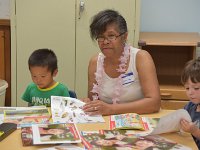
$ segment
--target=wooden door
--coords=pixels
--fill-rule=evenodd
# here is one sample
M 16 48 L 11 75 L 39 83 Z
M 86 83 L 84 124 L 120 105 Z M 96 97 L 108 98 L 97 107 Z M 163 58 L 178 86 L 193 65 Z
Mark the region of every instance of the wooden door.
M 0 30 L 0 79 L 5 79 L 5 60 L 4 62 L 5 58 L 4 51 L 5 53 L 4 44 L 4 31 Z
M 12 3 L 12 14 L 11 18 L 12 22 L 12 55 L 17 57 L 13 57 L 12 62 L 12 66 L 14 69 L 12 72 L 13 85 L 12 88 L 12 106 L 23 106 L 28 105 L 21 100 L 21 96 L 29 83 L 32 82 L 29 71 L 28 66 L 28 59 L 31 53 L 35 50 L 41 48 L 48 48 L 54 50 L 57 56 L 58 60 L 58 68 L 59 72 L 55 80 L 63 83 L 67 85 L 70 89 L 74 89 L 75 65 L 75 1 L 62 0 L 56 1 L 58 0 L 13 0 Z M 16 28 L 13 27 L 16 26 Z M 13 71 L 16 70 L 16 72 Z
M 0 79 L 4 79 L 8 84 L 8 88 L 6 89 L 5 106 L 10 106 L 11 102 L 11 53 L 10 36 L 10 20 L 4 19 L 0 19 Z
M 82 0 L 77 0 L 77 9 L 76 15 L 77 13 L 76 19 L 77 23 L 76 28 L 76 85 L 75 87 L 78 97 L 86 97 L 87 95 L 87 81 L 88 77 L 87 73 L 89 61 L 91 57 L 92 56 L 98 52 L 99 52 L 99 49 L 97 43 L 92 41 L 90 37 L 89 30 L 90 21 L 92 16 L 93 16 L 98 12 L 107 8 L 114 9 L 118 11 L 124 16 L 126 20 L 128 25 L 128 29 L 129 33 L 128 40 L 131 45 L 136 45 L 138 41 L 139 27 L 139 1 L 135 0 Z M 80 3 L 82 3 L 83 7 L 83 11 L 80 10 Z

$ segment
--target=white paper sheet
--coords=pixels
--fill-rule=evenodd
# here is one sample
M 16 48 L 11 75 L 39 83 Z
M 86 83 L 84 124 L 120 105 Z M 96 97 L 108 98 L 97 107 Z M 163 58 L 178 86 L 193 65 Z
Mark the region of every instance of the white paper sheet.
M 101 122 L 105 122 L 105 121 L 101 115 L 91 116 L 88 115 L 84 113 L 85 112 L 81 109 L 85 104 L 85 103 L 77 99 L 69 97 L 53 96 L 51 98 L 51 106 L 52 118 L 54 123 L 92 123 Z

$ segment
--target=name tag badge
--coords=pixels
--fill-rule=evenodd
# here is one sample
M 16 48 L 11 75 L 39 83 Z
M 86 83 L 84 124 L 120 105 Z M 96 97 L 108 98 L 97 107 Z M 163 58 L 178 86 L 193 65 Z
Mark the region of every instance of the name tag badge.
M 129 73 L 123 75 L 122 78 L 123 82 L 123 86 L 127 86 L 131 84 L 133 81 L 134 83 L 135 78 L 133 74 L 133 72 L 129 72 Z

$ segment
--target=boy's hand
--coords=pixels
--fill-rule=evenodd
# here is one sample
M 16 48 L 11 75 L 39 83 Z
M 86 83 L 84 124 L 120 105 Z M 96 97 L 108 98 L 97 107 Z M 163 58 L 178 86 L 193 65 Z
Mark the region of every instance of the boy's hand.
M 182 130 L 186 131 L 184 132 L 190 132 L 188 133 L 194 134 L 198 129 L 198 128 L 195 124 L 195 123 L 187 121 L 188 120 L 182 119 L 181 119 L 180 123 Z

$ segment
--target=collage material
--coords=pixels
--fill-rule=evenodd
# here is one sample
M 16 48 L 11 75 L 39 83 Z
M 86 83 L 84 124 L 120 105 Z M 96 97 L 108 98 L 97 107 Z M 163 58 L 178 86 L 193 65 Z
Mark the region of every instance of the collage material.
M 71 123 L 72 124 L 35 124 L 31 126 L 33 127 L 25 127 L 21 128 L 21 136 L 23 145 L 26 146 L 41 144 L 50 144 L 69 143 L 80 143 L 81 141 L 80 135 L 75 124 Z
M 147 121 L 146 121 L 144 117 L 142 117 L 139 115 L 135 113 L 127 113 L 127 114 L 111 115 L 110 118 L 110 129 L 130 129 L 145 130 L 149 130 L 149 126 Z
M 131 134 L 127 133 L 127 130 L 100 130 L 99 133 L 92 132 L 90 133 L 86 131 L 87 132 L 82 132 L 82 140 L 84 145 L 86 149 L 91 150 L 95 149 L 102 150 L 149 150 L 153 149 L 158 150 L 191 150 L 191 148 L 185 146 L 172 141 L 166 138 L 164 138 L 158 135 L 138 136 Z
M 50 116 L 51 116 L 48 108 L 44 107 L 1 107 L 0 109 L 2 122 L 9 123 L 16 123 L 18 128 L 27 126 L 31 126 L 32 124 L 49 123 L 50 121 Z
M 137 114 L 133 113 L 125 114 L 114 115 L 110 116 L 110 129 L 127 129 L 130 134 L 136 134 L 139 136 L 153 135 L 165 133 L 180 131 L 180 120 L 183 118 L 189 121 L 191 121 L 191 118 L 187 111 L 183 109 L 179 109 L 160 118 L 154 118 L 146 117 L 142 117 Z M 137 129 L 135 130 L 129 130 L 131 129 Z
M 68 144 L 63 144 L 51 147 L 46 148 L 42 148 L 38 150 L 85 150 L 85 149 L 76 145 L 69 144 L 67 143 Z
M 51 98 L 51 106 L 52 118 L 54 123 L 90 123 L 105 122 L 105 121 L 101 115 L 90 116 L 84 113 L 85 112 L 81 109 L 85 103 L 77 99 L 69 97 L 53 96 Z
M 190 122 L 192 121 L 190 116 L 188 112 L 186 111 L 188 110 L 183 109 L 179 109 L 169 114 L 164 116 L 159 119 L 157 124 L 153 129 L 153 130 L 150 134 L 152 135 L 165 133 L 174 132 L 180 131 L 180 120 L 183 119 L 184 119 Z

